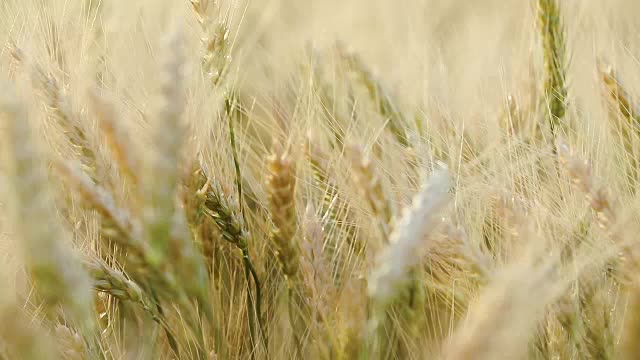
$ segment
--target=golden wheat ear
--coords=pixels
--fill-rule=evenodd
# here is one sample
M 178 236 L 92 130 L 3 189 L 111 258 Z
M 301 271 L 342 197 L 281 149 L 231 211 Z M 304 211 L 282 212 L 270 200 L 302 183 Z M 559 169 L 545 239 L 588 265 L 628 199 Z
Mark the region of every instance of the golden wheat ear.
M 270 237 L 273 242 L 278 254 L 278 259 L 284 273 L 288 277 L 293 278 L 298 275 L 299 265 L 299 249 L 294 239 L 297 229 L 297 217 L 295 205 L 295 192 L 296 184 L 295 167 L 289 155 L 279 150 L 275 150 L 268 160 L 269 175 L 267 177 L 267 189 L 271 219 L 274 226 Z
M 120 116 L 117 111 L 113 100 L 108 97 L 95 88 L 89 91 L 89 96 L 91 103 L 91 108 L 95 114 L 98 120 L 99 127 L 110 150 L 113 158 L 116 162 L 120 171 L 129 182 L 133 185 L 137 185 L 139 180 L 139 166 L 140 162 L 136 153 L 129 141 L 129 135 L 122 125 Z
M 640 127 L 640 118 L 638 105 L 619 79 L 613 67 L 602 59 L 597 59 L 597 66 L 598 74 L 601 81 L 607 103 L 612 124 L 611 128 L 614 136 L 621 140 L 625 152 L 624 157 L 626 170 L 627 170 L 632 192 L 635 192 L 637 183 L 640 179 L 640 165 L 638 162 L 638 154 Z
M 127 209 L 119 207 L 112 194 L 101 186 L 94 183 L 88 175 L 84 172 L 78 164 L 68 161 L 58 161 L 54 163 L 54 168 L 61 176 L 67 180 L 72 188 L 79 193 L 83 201 L 89 206 L 100 214 L 108 221 L 112 228 L 109 238 L 113 240 L 124 249 L 130 252 L 141 260 L 145 258 L 149 252 L 148 245 L 143 241 L 142 234 L 142 224 Z
M 394 214 L 389 200 L 388 199 L 379 177 L 375 170 L 371 159 L 367 156 L 365 156 L 361 148 L 357 146 L 351 146 L 347 148 L 347 155 L 351 161 L 354 170 L 353 175 L 354 180 L 360 191 L 367 202 L 380 227 L 384 240 L 388 243 L 390 234 L 393 228 L 393 220 Z
M 229 19 L 224 19 L 220 17 L 220 6 L 218 2 L 211 2 L 208 0 L 191 0 L 192 8 L 194 12 L 201 31 L 201 40 L 204 51 L 202 59 L 202 68 L 214 88 L 222 84 L 230 68 L 231 62 L 231 51 L 232 45 L 230 37 L 230 32 Z
M 51 73 L 47 72 L 41 67 L 37 65 L 33 65 L 32 72 L 33 81 L 38 85 L 46 108 L 48 118 L 55 124 L 59 126 L 72 149 L 74 154 L 80 161 L 84 169 L 91 177 L 94 181 L 98 181 L 98 163 L 96 155 L 96 145 L 91 143 L 85 120 L 81 114 L 73 110 L 70 98 L 58 80 Z
M 85 266 L 92 277 L 93 281 L 93 288 L 98 291 L 108 294 L 121 301 L 128 301 L 139 304 L 144 310 L 148 312 L 155 321 L 160 322 L 161 316 L 155 302 L 152 297 L 135 282 L 131 279 L 122 271 L 111 267 L 101 260 L 97 259 L 85 260 Z
M 274 151 L 267 161 L 268 171 L 266 185 L 270 216 L 273 226 L 270 237 L 275 249 L 278 262 L 287 281 L 289 308 L 289 317 L 292 328 L 298 356 L 304 356 L 305 339 L 307 335 L 311 313 L 308 302 L 308 289 L 301 271 L 301 252 L 297 234 L 299 226 L 295 204 L 296 194 L 296 170 L 294 161 L 289 153 L 278 146 L 274 145 Z

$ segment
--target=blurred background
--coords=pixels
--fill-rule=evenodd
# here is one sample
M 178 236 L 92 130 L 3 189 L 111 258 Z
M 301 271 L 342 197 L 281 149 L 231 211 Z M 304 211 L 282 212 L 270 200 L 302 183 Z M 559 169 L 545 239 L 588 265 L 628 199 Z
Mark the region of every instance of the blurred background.
M 255 82 L 267 65 L 271 74 L 287 75 L 308 45 L 322 50 L 339 41 L 359 53 L 376 73 L 405 101 L 418 102 L 435 97 L 448 108 L 464 109 L 477 108 L 472 102 L 486 103 L 498 93 L 513 92 L 530 76 L 530 68 L 540 65 L 540 56 L 536 51 L 535 2 L 519 0 L 406 0 L 400 1 L 378 0 L 324 0 L 320 1 L 254 0 L 223 0 L 225 11 L 221 16 L 230 16 L 238 31 L 235 59 L 238 67 L 259 68 L 257 72 L 241 76 Z M 75 62 L 87 61 L 82 55 L 89 47 L 91 20 L 78 17 L 87 8 L 99 6 L 104 27 L 104 37 L 109 47 L 109 65 L 117 69 L 120 62 L 128 62 L 134 80 L 154 71 L 149 65 L 158 37 L 174 21 L 186 22 L 196 46 L 199 32 L 188 1 L 146 0 L 129 1 L 107 0 L 3 0 L 0 6 L 0 42 L 15 41 L 22 45 L 31 44 L 38 50 L 48 27 L 56 28 L 65 51 L 76 55 Z M 569 73 L 573 91 L 586 96 L 592 82 L 595 56 L 604 56 L 615 63 L 633 90 L 640 79 L 638 68 L 640 24 L 637 20 L 640 3 L 634 0 L 562 0 L 571 59 Z M 51 19 L 44 18 L 44 8 L 52 9 L 64 23 L 51 23 Z

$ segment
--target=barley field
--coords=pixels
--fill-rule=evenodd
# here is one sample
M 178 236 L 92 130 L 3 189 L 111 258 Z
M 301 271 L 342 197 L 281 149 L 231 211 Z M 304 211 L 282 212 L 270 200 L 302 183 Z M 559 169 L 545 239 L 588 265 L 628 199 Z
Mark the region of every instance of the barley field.
M 172 0 L 0 0 L 0 360 L 106 359 L 438 359 L 451 360 L 582 359 L 640 359 L 640 211 L 640 3 L 635 0 Z

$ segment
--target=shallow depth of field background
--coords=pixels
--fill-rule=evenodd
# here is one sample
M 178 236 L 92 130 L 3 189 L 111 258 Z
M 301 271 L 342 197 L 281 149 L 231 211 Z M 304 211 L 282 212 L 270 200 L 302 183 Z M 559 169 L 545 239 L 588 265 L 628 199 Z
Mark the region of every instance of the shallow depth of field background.
M 327 161 L 343 198 L 351 204 L 360 241 L 366 241 L 372 252 L 345 270 L 353 280 L 366 277 L 383 245 L 375 222 L 351 179 L 352 171 L 342 151 L 327 146 L 332 134 L 308 84 L 309 49 L 317 55 L 325 80 L 336 96 L 336 113 L 351 118 L 350 100 L 359 113 L 344 125 L 345 142 L 361 145 L 370 154 L 398 217 L 409 203 L 420 181 L 404 161 L 415 155 L 448 164 L 456 191 L 448 215 L 464 228 L 474 244 L 482 243 L 489 209 L 496 194 L 512 193 L 527 197 L 526 222 L 535 228 L 528 240 L 548 244 L 554 256 L 589 212 L 589 207 L 563 174 L 559 182 L 545 183 L 531 176 L 537 160 L 553 157 L 552 147 L 528 145 L 517 151 L 501 124 L 509 99 L 515 99 L 524 108 L 537 106 L 544 71 L 536 13 L 536 1 L 508 0 L 242 0 L 221 2 L 221 12 L 230 16 L 233 47 L 229 81 L 250 110 L 248 118 L 238 124 L 238 151 L 248 195 L 258 204 L 266 202 L 265 163 L 275 141 L 290 149 L 297 163 L 296 206 L 301 220 L 309 203 L 319 213 L 323 190 L 314 183 L 300 146 L 310 132 L 328 155 Z M 73 157 L 60 131 L 48 121 L 40 97 L 33 94 L 28 65 L 17 66 L 10 56 L 11 46 L 17 45 L 29 59 L 56 75 L 77 114 L 88 114 L 88 89 L 98 84 L 117 99 L 117 105 L 133 146 L 145 159 L 149 154 L 164 38 L 175 29 L 181 29 L 185 47 L 185 121 L 190 127 L 189 153 L 205 153 L 207 162 L 226 185 L 233 186 L 235 177 L 225 121 L 220 120 L 222 94 L 211 87 L 200 67 L 202 55 L 201 32 L 188 0 L 0 0 L 0 79 L 12 82 L 25 100 L 40 147 L 53 158 Z M 599 58 L 612 65 L 629 94 L 640 94 L 640 2 L 633 0 L 560 0 L 562 21 L 566 31 L 568 106 L 565 118 L 573 131 L 564 137 L 581 157 L 588 160 L 598 181 L 610 190 L 628 219 L 640 209 L 639 197 L 630 193 L 620 162 L 622 146 L 611 131 L 610 112 L 596 65 Z M 394 98 L 407 119 L 410 135 L 420 139 L 410 151 L 401 147 L 385 129 L 385 121 L 370 108 L 361 90 L 353 99 L 346 99 L 348 83 L 355 81 L 342 71 L 335 50 L 336 43 L 358 54 Z M 411 358 L 428 358 L 440 352 L 442 343 L 463 323 L 465 308 L 479 292 L 473 279 L 463 290 L 463 306 L 450 305 L 456 316 L 431 316 Z M 0 273 L 9 287 L 0 290 L 25 295 L 30 289 L 21 271 L 21 256 L 8 215 L 8 201 L 0 200 Z M 96 256 L 99 226 L 94 214 L 82 207 L 77 197 L 71 202 L 70 218 L 62 221 L 78 252 Z M 251 250 L 261 275 L 267 276 L 269 249 L 266 209 L 251 220 L 255 237 Z M 292 357 L 293 351 L 287 337 L 285 310 L 276 310 L 272 356 Z M 601 264 L 609 238 L 595 229 L 589 239 L 608 239 L 592 247 L 581 248 L 579 264 Z M 246 327 L 245 298 L 229 306 L 228 335 Z M 610 307 L 615 346 L 620 342 L 625 305 L 615 294 Z M 496 272 L 517 260 L 521 246 L 506 245 L 495 261 Z M 336 302 L 337 335 L 347 331 L 349 308 L 344 299 Z M 68 215 L 65 188 L 55 176 L 51 183 L 61 211 Z M 437 160 L 428 146 L 434 137 L 443 142 L 448 156 Z M 0 199 L 10 199 L 11 185 L 5 179 L 3 164 L 0 168 Z M 101 142 L 92 117 L 87 115 L 89 141 Z M 475 160 L 463 159 L 464 141 L 473 144 Z M 452 276 L 444 293 L 469 280 Z M 91 1 L 100 3 L 97 17 L 86 17 Z M 242 329 L 228 341 L 246 346 Z M 110 164 L 107 150 L 102 145 L 97 158 Z M 565 353 L 559 358 L 582 358 L 578 350 Z M 426 119 L 423 129 L 415 129 L 415 117 Z M 495 332 L 508 343 L 509 331 Z M 233 355 L 249 356 L 244 348 Z M 120 348 L 109 356 L 125 354 Z M 542 290 L 532 288 L 531 296 Z

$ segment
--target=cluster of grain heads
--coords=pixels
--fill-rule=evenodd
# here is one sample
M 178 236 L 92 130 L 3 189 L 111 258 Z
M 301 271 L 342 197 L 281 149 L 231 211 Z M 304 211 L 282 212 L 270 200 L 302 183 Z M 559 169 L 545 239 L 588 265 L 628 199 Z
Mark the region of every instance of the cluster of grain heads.
M 230 68 L 231 60 L 232 43 L 230 37 L 230 17 L 222 18 L 220 2 L 205 0 L 190 0 L 194 12 L 198 21 L 202 35 L 201 40 L 204 50 L 202 57 L 202 70 L 209 79 L 212 90 L 219 91 L 224 100 L 224 110 L 223 117 L 227 122 L 229 133 L 229 141 L 233 158 L 237 191 L 237 199 L 222 192 L 221 186 L 210 184 L 214 180 L 211 174 L 204 174 L 208 182 L 203 186 L 203 190 L 206 194 L 205 211 L 215 222 L 225 239 L 234 244 L 241 250 L 245 267 L 245 276 L 247 280 L 249 297 L 252 298 L 250 282 L 252 278 L 256 289 L 255 311 L 258 315 L 258 322 L 261 322 L 260 315 L 261 292 L 259 277 L 249 256 L 248 243 L 248 232 L 245 224 L 246 220 L 244 212 L 243 178 L 236 143 L 236 135 L 234 125 L 234 117 L 238 109 L 237 98 L 233 90 L 228 87 L 225 81 Z M 237 200 L 237 214 L 227 206 L 229 198 Z M 249 323 L 253 322 L 254 311 L 249 304 Z M 249 324 L 252 332 L 254 328 L 253 324 Z M 205 190 L 212 187 L 211 191 Z
M 167 60 L 163 66 L 163 80 L 161 84 L 159 109 L 152 136 L 152 146 L 143 179 L 137 173 L 137 158 L 118 122 L 114 106 L 95 91 L 91 93 L 92 102 L 104 136 L 123 177 L 127 179 L 133 191 L 131 203 L 132 211 L 118 204 L 115 196 L 93 180 L 73 162 L 56 162 L 55 167 L 81 196 L 85 203 L 101 215 L 103 237 L 119 247 L 126 255 L 121 259 L 134 280 L 128 280 L 124 274 L 103 266 L 92 268 L 96 288 L 120 300 L 129 300 L 140 303 L 153 319 L 164 327 L 174 352 L 178 351 L 163 317 L 161 302 L 166 301 L 173 302 L 196 343 L 189 341 L 190 353 L 201 357 L 206 349 L 202 319 L 211 324 L 213 312 L 209 298 L 208 277 L 202 256 L 187 225 L 186 210 L 179 201 L 179 186 L 181 170 L 181 155 L 185 134 L 182 116 L 185 101 L 182 96 L 183 59 L 180 33 L 174 32 L 167 45 Z M 139 182 L 144 184 L 144 193 L 138 188 Z M 216 346 L 221 347 L 222 343 L 218 336 Z
M 545 99 L 543 105 L 552 134 L 555 134 L 557 130 L 562 130 L 565 126 L 564 118 L 566 113 L 567 105 L 566 62 L 566 52 L 565 31 L 562 22 L 560 11 L 560 1 L 556 0 L 537 0 L 537 17 L 543 52 L 544 64 L 544 82 L 543 87 Z
M 48 123 L 55 124 L 75 160 L 53 160 L 53 168 L 66 181 L 68 201 L 63 217 L 75 226 L 73 236 L 89 249 L 82 260 L 73 255 L 71 238 L 58 218 L 44 162 L 37 150 L 24 105 L 9 96 L 0 98 L 0 116 L 5 119 L 8 191 L 13 196 L 15 232 L 34 295 L 21 304 L 0 295 L 0 359 L 165 358 L 187 359 L 268 358 L 289 355 L 297 358 L 382 359 L 437 355 L 449 360 L 539 358 L 637 358 L 640 329 L 640 258 L 635 240 L 634 198 L 621 202 L 596 181 L 591 168 L 559 140 L 553 148 L 563 172 L 529 172 L 529 162 L 550 161 L 538 138 L 545 132 L 557 140 L 568 126 L 567 50 L 559 0 L 536 0 L 543 84 L 524 95 L 507 95 L 500 119 L 505 138 L 498 146 L 481 148 L 465 127 L 458 127 L 452 115 L 443 115 L 438 124 L 427 124 L 426 115 L 412 121 L 400 105 L 409 105 L 411 98 L 397 100 L 359 56 L 337 45 L 337 68 L 314 54 L 299 91 L 291 99 L 303 117 L 279 118 L 281 129 L 294 130 L 324 115 L 317 138 L 305 141 L 306 168 L 297 165 L 298 155 L 275 145 L 261 169 L 254 152 L 276 127 L 262 113 L 246 114 L 247 130 L 236 125 L 242 111 L 239 93 L 253 95 L 261 108 L 253 78 L 233 84 L 229 75 L 234 41 L 229 16 L 236 8 L 216 0 L 190 0 L 201 42 L 200 63 L 207 87 L 184 77 L 189 55 L 179 32 L 172 32 L 161 56 L 159 103 L 151 117 L 147 157 L 139 157 L 115 100 L 105 95 L 114 84 L 103 76 L 109 54 L 100 52 L 99 87 L 89 91 L 88 104 L 77 103 L 60 29 L 49 16 L 45 22 L 45 57 L 36 63 L 16 46 L 10 46 L 12 79 L 21 66 L 40 93 Z M 630 92 L 620 83 L 612 67 L 599 62 L 598 74 L 609 102 L 616 144 L 602 153 L 586 136 L 584 148 L 602 155 L 624 154 L 632 191 L 639 177 L 638 109 Z M 220 106 L 215 131 L 229 129 L 199 150 L 216 154 L 213 161 L 185 159 L 190 122 L 197 130 L 197 106 Z M 401 216 L 394 205 L 406 186 L 412 187 L 433 158 L 458 161 L 455 209 L 450 209 L 450 172 L 444 167 L 434 169 Z M 372 154 L 357 146 L 344 146 L 351 131 L 369 133 L 384 122 L 384 137 L 373 143 Z M 94 117 L 116 172 L 99 162 L 87 116 Z M 356 202 L 342 182 L 344 159 L 369 217 L 354 212 Z M 591 209 L 584 214 L 565 187 L 563 173 L 585 195 Z M 90 37 L 89 53 L 108 47 L 100 25 Z M 475 195 L 487 187 L 502 186 L 512 192 L 497 200 Z M 86 17 L 100 17 L 100 2 L 86 0 Z M 398 167 L 408 171 L 410 181 L 399 181 Z M 396 151 L 402 162 L 391 164 L 388 155 Z M 266 286 L 261 290 L 257 270 L 263 270 Z M 537 123 L 538 101 L 546 127 Z M 112 177 L 106 180 L 96 174 L 103 169 Z M 381 247 L 372 265 L 367 257 Z M 225 173 L 227 153 L 233 173 Z M 265 312 L 261 308 L 261 291 L 265 292 Z M 509 160 L 506 171 L 495 166 Z M 303 215 L 299 204 L 308 204 Z M 255 269 L 251 259 L 260 259 Z
M 436 229 L 440 223 L 450 199 L 449 192 L 450 183 L 448 170 L 443 166 L 426 179 L 419 192 L 414 197 L 412 205 L 406 209 L 403 215 L 398 221 L 391 234 L 389 244 L 380 254 L 374 268 L 369 276 L 368 293 L 372 307 L 365 351 L 374 357 L 384 356 L 386 349 L 381 348 L 380 344 L 384 336 L 384 331 L 386 312 L 397 296 L 403 292 L 412 280 L 411 272 L 413 267 L 419 263 L 421 251 L 426 246 L 425 242 Z
M 396 353 L 400 356 L 408 356 L 411 352 L 402 338 L 413 338 L 416 321 L 416 312 L 423 304 L 423 282 L 417 277 L 418 269 L 412 269 L 408 275 L 407 286 L 397 295 L 393 305 L 389 307 L 389 319 L 396 318 L 389 322 L 386 330 L 387 341 L 384 347 L 388 349 L 387 351 Z M 346 150 L 354 171 L 352 176 L 363 197 L 368 204 L 385 246 L 390 243 L 390 235 L 393 229 L 394 213 L 386 194 L 369 158 L 364 155 L 361 149 L 355 146 L 350 146 Z
M 238 152 L 236 146 L 236 135 L 234 127 L 234 118 L 238 110 L 237 97 L 233 90 L 225 81 L 230 68 L 231 61 L 232 43 L 230 37 L 230 18 L 222 18 L 220 3 L 207 0 L 190 0 L 202 33 L 201 41 L 204 47 L 204 53 L 202 57 L 202 70 L 210 81 L 211 89 L 219 92 L 224 101 L 224 111 L 223 118 L 227 121 L 229 133 L 229 141 L 233 158 L 237 191 L 237 197 L 239 212 L 243 222 L 246 222 L 243 204 L 244 200 L 242 184 L 243 180 Z M 240 238 L 226 234 L 221 230 L 225 239 L 234 242 L 242 252 L 249 299 L 248 307 L 249 325 L 251 333 L 250 339 L 253 347 L 255 339 L 254 313 L 257 313 L 260 329 L 264 328 L 261 318 L 261 287 L 259 278 L 249 255 L 246 233 Z M 255 305 L 251 304 L 253 296 L 250 285 L 252 280 L 255 286 Z M 216 221 L 216 225 L 231 229 L 222 223 L 226 221 L 221 218 Z M 212 216 L 214 212 L 208 212 Z
M 13 191 L 13 221 L 16 233 L 20 237 L 26 268 L 33 281 L 34 287 L 41 299 L 51 318 L 55 320 L 55 310 L 60 304 L 71 321 L 87 339 L 88 351 L 94 352 L 98 351 L 94 338 L 96 326 L 92 310 L 93 300 L 89 277 L 77 259 L 61 224 L 50 214 L 56 214 L 44 164 L 27 117 L 27 110 L 14 94 L 3 94 L 0 109 L 5 120 L 5 134 L 6 152 L 10 158 L 10 181 Z M 39 219 L 35 224 L 31 219 Z
M 150 289 L 148 274 L 164 279 L 167 275 L 157 273 L 157 269 L 152 267 L 146 262 L 150 249 L 148 242 L 143 241 L 141 222 L 126 209 L 119 207 L 111 193 L 93 182 L 79 167 L 70 162 L 56 162 L 55 167 L 89 207 L 97 211 L 102 217 L 101 235 L 121 248 L 128 255 L 124 259 L 126 265 L 130 265 L 130 273 L 143 285 L 147 285 L 149 291 L 158 291 L 158 289 Z M 105 264 L 96 260 L 98 262 L 88 262 L 86 266 L 93 278 L 93 285 L 96 290 L 107 293 L 115 298 L 123 301 L 127 300 L 139 303 L 149 313 L 156 322 L 161 322 L 160 305 L 147 296 L 137 283 L 129 279 L 122 273 L 110 268 Z M 174 343 L 169 330 L 165 327 L 170 343 Z

